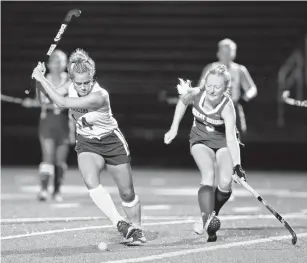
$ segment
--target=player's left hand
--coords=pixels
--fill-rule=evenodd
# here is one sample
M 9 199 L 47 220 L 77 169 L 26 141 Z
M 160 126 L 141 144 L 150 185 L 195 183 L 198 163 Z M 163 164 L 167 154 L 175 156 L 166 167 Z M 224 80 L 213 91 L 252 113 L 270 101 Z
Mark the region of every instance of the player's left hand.
M 41 81 L 46 77 L 44 77 L 46 70 L 45 64 L 40 62 L 38 62 L 38 64 L 33 71 L 32 76 L 33 79 L 34 77 L 37 81 Z
M 236 174 L 239 178 L 244 180 L 245 182 L 246 180 L 246 174 L 244 170 L 242 169 L 241 165 L 237 164 L 233 169 L 233 174 Z
M 282 95 L 282 96 L 284 100 L 288 98 L 289 98 L 290 94 L 290 91 L 289 90 L 285 90 Z

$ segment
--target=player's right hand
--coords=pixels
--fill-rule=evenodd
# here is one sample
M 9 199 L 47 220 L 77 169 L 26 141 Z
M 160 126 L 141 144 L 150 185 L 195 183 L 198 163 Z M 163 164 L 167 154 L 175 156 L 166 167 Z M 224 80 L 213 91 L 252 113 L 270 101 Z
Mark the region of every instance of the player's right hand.
M 165 134 L 164 139 L 164 143 L 166 144 L 170 144 L 175 137 L 177 136 L 177 130 L 175 129 L 171 129 Z
M 29 108 L 33 107 L 33 102 L 31 98 L 26 98 L 22 101 L 21 105 L 24 107 Z
M 38 64 L 34 69 L 32 75 L 32 80 L 33 78 L 36 79 L 38 81 L 42 81 L 44 79 L 45 71 L 46 73 L 46 68 L 44 63 L 38 62 Z
M 240 166 L 242 165 L 237 164 L 233 169 L 233 174 L 236 174 L 239 178 L 244 180 L 245 182 L 246 180 L 246 174 L 242 167 Z

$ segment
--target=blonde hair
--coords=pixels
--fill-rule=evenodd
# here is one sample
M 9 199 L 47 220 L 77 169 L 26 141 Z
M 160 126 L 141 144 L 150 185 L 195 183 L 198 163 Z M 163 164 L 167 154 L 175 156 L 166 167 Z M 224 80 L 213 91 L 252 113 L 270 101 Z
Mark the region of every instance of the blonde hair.
M 205 78 L 205 82 L 206 82 L 209 75 L 215 75 L 223 77 L 224 81 L 224 86 L 226 87 L 226 91 L 230 91 L 231 83 L 231 76 L 229 72 L 228 71 L 226 66 L 222 64 L 219 64 L 209 69 L 206 74 L 204 78 Z
M 67 66 L 67 55 L 61 50 L 58 49 L 53 52 L 52 53 L 49 58 L 49 63 L 52 59 L 56 58 L 59 59 L 62 72 L 63 70 L 64 72 Z
M 96 71 L 95 68 L 95 62 L 89 56 L 87 52 L 82 49 L 76 49 L 71 55 L 69 59 L 68 67 L 68 73 L 70 78 L 73 79 L 75 73 L 80 74 L 87 72 L 90 75 L 91 79 L 94 77 Z

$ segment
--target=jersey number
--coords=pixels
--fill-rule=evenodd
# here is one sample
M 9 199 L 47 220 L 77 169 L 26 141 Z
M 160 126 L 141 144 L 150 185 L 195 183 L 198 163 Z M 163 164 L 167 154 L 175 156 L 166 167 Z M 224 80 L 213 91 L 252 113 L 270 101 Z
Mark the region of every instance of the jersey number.
M 75 120 L 77 125 L 78 125 L 79 129 L 85 128 L 87 127 L 91 129 L 89 130 L 93 130 L 93 125 L 88 123 L 85 118 L 86 117 L 82 117 L 81 119 L 82 125 L 78 123 L 78 122 L 73 114 L 72 115 L 73 119 Z

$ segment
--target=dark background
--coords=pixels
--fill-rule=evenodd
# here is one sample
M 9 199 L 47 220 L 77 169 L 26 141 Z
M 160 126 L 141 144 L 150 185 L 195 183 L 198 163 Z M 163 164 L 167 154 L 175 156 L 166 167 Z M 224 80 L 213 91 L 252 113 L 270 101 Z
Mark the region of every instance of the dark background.
M 285 123 L 283 127 L 277 126 L 278 92 L 277 76 L 280 68 L 292 52 L 297 49 L 306 54 L 305 44 L 307 19 L 307 2 L 301 2 L 2 2 L 1 7 L 1 77 L 2 94 L 25 98 L 24 89 L 29 88 L 31 72 L 38 61 L 43 59 L 67 11 L 72 8 L 79 8 L 83 11 L 81 17 L 74 20 L 65 33 L 59 47 L 69 54 L 76 48 L 84 48 L 96 62 L 98 81 L 109 89 L 113 113 L 127 139 L 132 151 L 133 165 L 143 166 L 184 167 L 195 167 L 194 162 L 189 153 L 188 135 L 192 122 L 192 113 L 188 110 L 180 128 L 180 133 L 174 142 L 168 146 L 163 145 L 163 135 L 170 128 L 175 105 L 169 105 L 161 99 L 161 91 L 166 91 L 170 95 L 175 95 L 178 77 L 191 79 L 195 85 L 204 66 L 208 63 L 216 60 L 217 41 L 227 37 L 233 39 L 238 45 L 237 62 L 247 67 L 258 88 L 258 96 L 246 106 L 248 134 L 244 139 L 246 146 L 243 150 L 243 166 L 249 169 L 288 169 L 307 170 L 307 109 L 283 105 Z M 2 165 L 31 165 L 40 163 L 40 148 L 37 135 L 37 127 L 40 109 L 24 109 L 17 105 L 1 102 L 1 157 Z M 72 150 L 69 157 L 68 164 L 76 164 L 76 153 Z M 307 86 L 304 81 L 304 90 L 299 99 L 307 98 Z M 291 87 L 295 97 L 295 88 Z

